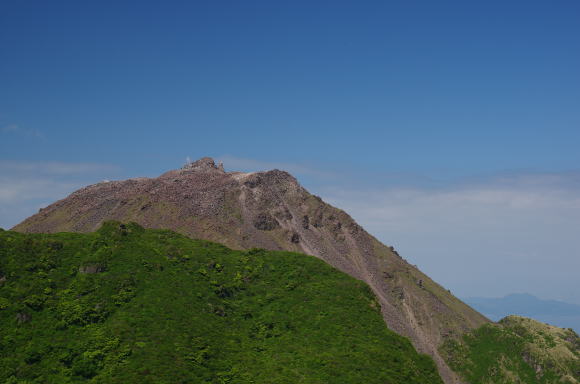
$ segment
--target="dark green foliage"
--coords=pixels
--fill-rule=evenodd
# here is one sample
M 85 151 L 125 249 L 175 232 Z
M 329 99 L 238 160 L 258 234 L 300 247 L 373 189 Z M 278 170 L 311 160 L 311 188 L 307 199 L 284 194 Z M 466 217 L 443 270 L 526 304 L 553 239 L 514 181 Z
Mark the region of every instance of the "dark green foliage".
M 270 252 L 262 250 L 233 251 L 218 244 L 192 240 L 168 231 L 145 230 L 137 225 L 108 222 L 95 234 L 80 234 L 26 235 L 8 231 L 0 232 L 0 270 L 6 279 L 0 287 L 0 383 L 303 383 L 441 383 L 432 359 L 416 352 L 408 340 L 388 330 L 383 322 L 372 294 L 363 283 L 335 270 L 316 258 L 287 252 Z

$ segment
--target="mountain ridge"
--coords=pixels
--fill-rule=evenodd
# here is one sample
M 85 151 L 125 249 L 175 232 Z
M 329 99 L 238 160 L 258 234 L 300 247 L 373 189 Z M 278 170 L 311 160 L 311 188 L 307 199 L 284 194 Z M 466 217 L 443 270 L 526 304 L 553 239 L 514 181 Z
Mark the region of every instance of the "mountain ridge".
M 234 249 L 260 248 L 300 252 L 318 257 L 338 269 L 368 284 L 380 302 L 383 316 L 389 328 L 404 336 L 409 337 L 419 352 L 427 353 L 433 357 L 444 380 L 448 383 L 460 382 L 441 357 L 438 348 L 445 340 L 457 337 L 488 322 L 486 318 L 454 296 L 400 256 L 394 248 L 386 246 L 368 233 L 345 212 L 330 205 L 304 189 L 292 175 L 280 170 L 247 173 L 227 172 L 210 158 L 203 158 L 180 169 L 166 172 L 156 178 L 138 178 L 94 184 L 81 189 L 45 208 L 16 226 L 14 230 L 22 232 L 93 232 L 104 220 L 133 221 L 147 228 L 161 228 L 170 229 L 190 237 L 219 242 Z

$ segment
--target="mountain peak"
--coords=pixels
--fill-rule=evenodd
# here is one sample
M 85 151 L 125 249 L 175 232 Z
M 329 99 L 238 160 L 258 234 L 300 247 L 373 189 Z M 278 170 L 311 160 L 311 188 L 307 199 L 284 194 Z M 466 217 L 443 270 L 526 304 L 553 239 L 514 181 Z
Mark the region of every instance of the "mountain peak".
M 223 167 L 223 163 L 216 164 L 213 158 L 209 157 L 203 157 L 193 162 L 188 159 L 185 165 L 181 168 L 182 170 L 205 171 L 211 171 L 215 170 L 225 172 Z
M 366 282 L 377 295 L 386 324 L 400 334 L 409 337 L 420 352 L 432 354 L 446 383 L 453 382 L 453 374 L 439 355 L 438 346 L 445 338 L 454 337 L 488 322 L 486 318 L 474 311 L 399 256 L 397 252 L 381 243 L 354 221 L 347 213 L 324 202 L 321 198 L 311 194 L 288 172 L 276 169 L 262 172 L 227 172 L 210 157 L 205 157 L 193 162 L 189 161 L 181 169 L 169 171 L 156 178 L 133 179 L 111 183 L 103 183 L 79 190 L 68 197 L 51 205 L 13 228 L 23 232 L 90 232 L 95 230 L 106 220 L 137 223 L 146 228 L 170 229 L 193 238 L 216 241 L 235 249 L 261 248 L 305 253 L 318 257 L 338 269 Z

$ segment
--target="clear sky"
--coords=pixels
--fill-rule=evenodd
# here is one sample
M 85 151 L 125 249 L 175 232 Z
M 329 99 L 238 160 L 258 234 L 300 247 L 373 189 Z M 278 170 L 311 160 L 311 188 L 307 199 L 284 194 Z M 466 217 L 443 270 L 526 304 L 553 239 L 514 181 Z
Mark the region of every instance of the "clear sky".
M 491 296 L 524 291 L 543 297 L 580 302 L 580 286 L 576 276 L 580 266 L 580 88 L 580 4 L 576 1 L 488 1 L 164 1 L 96 1 L 4 1 L 0 3 L 0 226 L 10 227 L 38 209 L 84 184 L 107 178 L 152 176 L 181 165 L 186 156 L 222 158 L 230 169 L 287 168 L 308 188 L 347 211 L 384 242 L 397 246 L 402 254 L 459 295 Z

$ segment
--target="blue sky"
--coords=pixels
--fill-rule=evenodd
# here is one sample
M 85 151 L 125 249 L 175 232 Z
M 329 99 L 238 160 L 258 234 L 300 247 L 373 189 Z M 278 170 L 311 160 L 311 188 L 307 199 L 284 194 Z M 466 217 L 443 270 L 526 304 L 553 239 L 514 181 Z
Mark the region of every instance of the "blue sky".
M 306 187 L 349 212 L 384 242 L 396 245 L 405 256 L 459 295 L 486 296 L 525 291 L 544 297 L 580 302 L 579 285 L 570 270 L 580 270 L 580 246 L 575 234 L 580 226 L 580 150 L 580 4 L 575 1 L 449 1 L 349 2 L 193 1 L 143 2 L 5 1 L 0 4 L 0 226 L 10 227 L 41 207 L 85 184 L 107 179 L 154 175 L 181 165 L 186 156 L 223 158 L 230 169 L 284 168 L 295 173 Z M 537 279 L 543 279 L 552 288 L 539 288 Z M 449 272 L 449 263 L 462 270 Z

